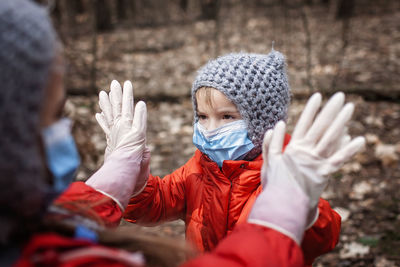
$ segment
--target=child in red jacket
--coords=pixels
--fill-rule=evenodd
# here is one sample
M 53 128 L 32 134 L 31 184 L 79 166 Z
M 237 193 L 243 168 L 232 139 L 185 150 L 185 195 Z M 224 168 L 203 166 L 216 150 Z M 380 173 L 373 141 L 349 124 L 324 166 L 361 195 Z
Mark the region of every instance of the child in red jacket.
M 193 143 L 198 149 L 193 156 L 186 164 L 162 179 L 148 174 L 149 156 L 142 162 L 141 179 L 144 188 L 132 197 L 123 217 L 128 221 L 143 224 L 154 224 L 168 220 L 183 219 L 186 225 L 186 236 L 200 251 L 208 251 L 214 248 L 220 240 L 230 233 L 237 224 L 246 221 L 250 210 L 257 196 L 261 191 L 260 171 L 263 161 L 261 154 L 261 146 L 265 132 L 274 127 L 277 122 L 287 118 L 287 111 L 290 101 L 290 91 L 286 73 L 284 57 L 281 53 L 273 50 L 267 55 L 242 53 L 225 55 L 209 62 L 199 71 L 192 88 L 192 97 L 194 112 L 194 126 Z M 308 219 L 308 227 L 302 245 L 306 263 L 311 264 L 316 257 L 333 249 L 338 241 L 340 229 L 340 216 L 332 209 L 327 201 L 322 199 L 315 203 Z M 105 132 L 112 123 L 106 119 L 112 109 L 112 96 L 121 91 L 119 83 L 114 80 L 111 85 L 110 101 L 104 92 L 100 94 L 100 105 L 104 114 L 96 116 Z M 285 145 L 289 142 L 290 136 L 286 135 Z M 109 145 L 113 137 L 108 135 Z M 108 145 L 108 151 L 113 149 Z

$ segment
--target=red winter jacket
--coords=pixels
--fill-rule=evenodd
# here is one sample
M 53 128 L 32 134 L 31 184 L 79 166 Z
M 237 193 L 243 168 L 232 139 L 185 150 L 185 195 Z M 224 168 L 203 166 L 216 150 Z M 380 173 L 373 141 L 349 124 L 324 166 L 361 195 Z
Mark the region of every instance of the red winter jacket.
M 245 267 L 278 266 L 303 266 L 303 257 L 300 247 L 290 238 L 272 229 L 252 224 L 244 223 L 239 227 L 227 238 L 222 241 L 212 253 L 207 253 L 185 264 L 184 267 L 211 266 Z M 14 266 L 19 267 L 48 266 L 61 267 L 100 266 L 109 266 L 118 267 L 135 266 L 126 261 L 131 257 L 129 252 L 99 245 L 89 240 L 65 237 L 55 233 L 47 233 L 34 236 L 22 251 L 21 256 Z M 120 208 L 113 200 L 81 182 L 75 182 L 55 201 L 73 212 L 78 212 L 82 217 L 82 210 L 76 210 L 74 203 L 84 203 L 93 208 L 94 212 L 87 215 L 91 218 L 96 217 L 97 221 L 109 226 L 117 226 L 122 214 Z
M 168 220 L 181 219 L 185 221 L 186 227 L 186 238 L 191 242 L 201 251 L 211 251 L 218 243 L 222 239 L 234 229 L 235 224 L 245 223 L 254 202 L 261 191 L 260 178 L 260 171 L 263 163 L 261 155 L 252 161 L 237 160 L 233 161 L 224 161 L 222 170 L 204 154 L 197 150 L 194 155 L 186 164 L 162 179 L 150 175 L 147 186 L 142 193 L 131 199 L 124 213 L 124 218 L 130 222 L 149 225 Z M 339 215 L 332 209 L 327 201 L 321 199 L 319 205 L 319 218 L 311 228 L 306 231 L 302 246 L 306 264 L 310 265 L 316 257 L 332 250 L 337 244 L 340 231 L 341 220 Z M 286 137 L 285 146 L 289 140 L 289 136 Z

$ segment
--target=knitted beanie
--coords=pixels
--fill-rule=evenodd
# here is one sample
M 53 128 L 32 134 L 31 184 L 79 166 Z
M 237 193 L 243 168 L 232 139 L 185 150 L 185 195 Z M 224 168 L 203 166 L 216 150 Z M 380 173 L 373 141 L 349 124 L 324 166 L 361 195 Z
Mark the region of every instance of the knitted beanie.
M 194 121 L 198 122 L 196 95 L 197 90 L 202 87 L 211 87 L 218 90 L 224 94 L 229 100 L 235 104 L 242 118 L 246 122 L 249 137 L 253 143 L 255 147 L 250 154 L 254 157 L 260 154 L 264 135 L 267 130 L 273 128 L 278 121 L 287 119 L 287 112 L 290 101 L 290 90 L 287 76 L 284 56 L 273 49 L 269 54 L 234 53 L 226 55 L 210 61 L 200 69 L 192 87 L 192 97 L 194 112 Z
M 13 228 L 19 227 L 19 232 L 28 227 L 23 224 L 35 222 L 41 212 L 43 212 L 45 192 L 49 186 L 45 181 L 43 157 L 41 155 L 39 116 L 44 89 L 47 83 L 50 66 L 55 58 L 56 36 L 46 10 L 31 1 L 25 0 L 0 0 L 0 7 L 0 143 L 0 246 L 9 240 L 9 234 L 13 232 Z

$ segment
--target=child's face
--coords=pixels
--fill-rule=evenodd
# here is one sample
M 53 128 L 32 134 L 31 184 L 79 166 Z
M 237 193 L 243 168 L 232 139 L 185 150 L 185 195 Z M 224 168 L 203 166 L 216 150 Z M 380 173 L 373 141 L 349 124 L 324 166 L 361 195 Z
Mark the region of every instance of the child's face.
M 197 110 L 200 124 L 205 127 L 209 131 L 217 128 L 227 123 L 242 119 L 239 112 L 236 107 L 224 94 L 217 90 L 212 88 L 201 88 L 196 92 Z M 210 92 L 206 92 L 207 89 Z

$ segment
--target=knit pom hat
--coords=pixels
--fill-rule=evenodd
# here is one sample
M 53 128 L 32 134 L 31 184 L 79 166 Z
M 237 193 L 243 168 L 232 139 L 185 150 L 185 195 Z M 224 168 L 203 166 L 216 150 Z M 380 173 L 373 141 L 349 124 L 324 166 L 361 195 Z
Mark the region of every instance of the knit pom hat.
M 267 130 L 273 128 L 278 121 L 287 119 L 287 112 L 290 101 L 290 89 L 287 76 L 284 56 L 273 49 L 269 54 L 234 53 L 226 55 L 210 61 L 200 69 L 192 87 L 192 97 L 194 112 L 194 122 L 198 121 L 196 94 L 197 90 L 203 87 L 211 87 L 218 90 L 224 94 L 229 100 L 235 104 L 247 126 L 248 134 L 255 147 L 250 154 L 254 156 L 260 154 L 264 135 Z
M 47 13 L 45 9 L 28 0 L 0 0 L 0 7 L 0 143 L 0 246 L 9 240 L 9 234 L 19 227 L 20 232 L 27 228 L 26 223 L 36 222 L 39 215 L 44 209 L 44 193 L 49 186 L 45 181 L 45 170 L 41 154 L 39 118 L 44 89 L 47 83 L 50 67 L 55 57 L 56 36 Z

